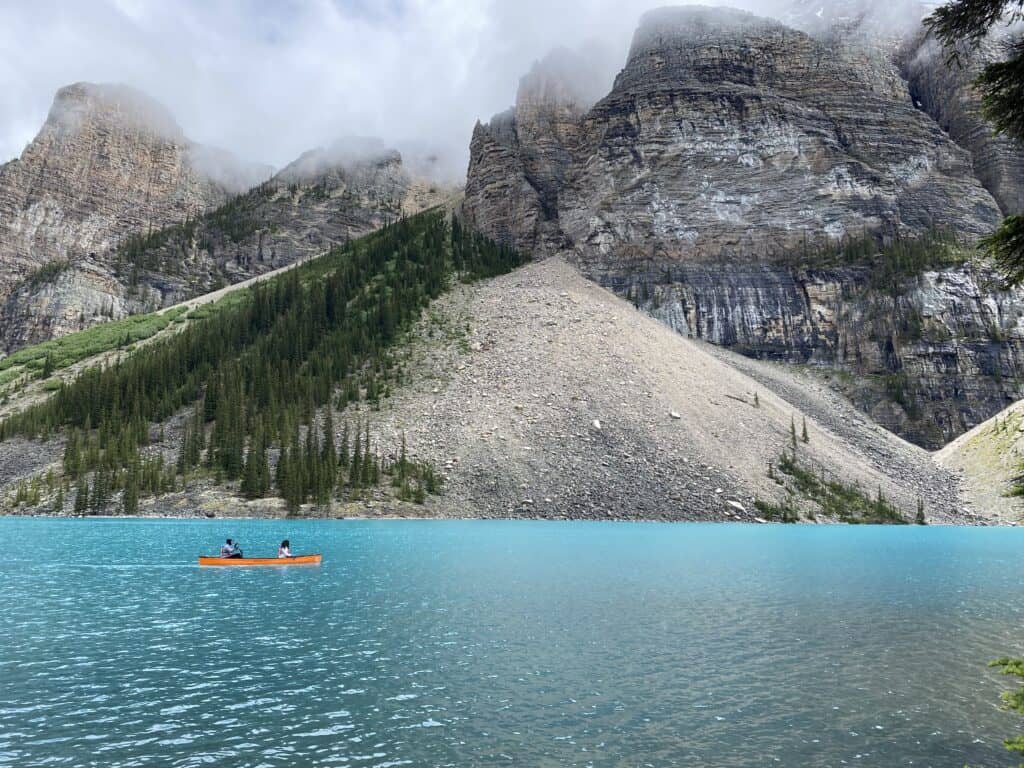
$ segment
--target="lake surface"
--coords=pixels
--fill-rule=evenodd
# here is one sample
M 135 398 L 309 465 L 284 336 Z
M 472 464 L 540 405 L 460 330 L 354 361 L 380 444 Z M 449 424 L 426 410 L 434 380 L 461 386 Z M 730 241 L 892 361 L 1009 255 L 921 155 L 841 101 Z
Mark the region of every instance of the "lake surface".
M 1024 530 L 989 529 L 496 522 L 46 520 L 7 518 L 0 521 L 5 554 L 0 569 L 0 764 L 22 766 L 501 766 L 912 766 L 1015 765 L 1000 743 L 1019 727 L 1019 719 L 997 709 L 998 693 L 1010 682 L 985 667 L 997 655 L 1024 653 Z M 239 538 L 248 555 L 271 554 L 286 536 L 296 552 L 323 551 L 323 566 L 280 569 L 199 569 L 194 556 L 214 552 L 226 535 Z

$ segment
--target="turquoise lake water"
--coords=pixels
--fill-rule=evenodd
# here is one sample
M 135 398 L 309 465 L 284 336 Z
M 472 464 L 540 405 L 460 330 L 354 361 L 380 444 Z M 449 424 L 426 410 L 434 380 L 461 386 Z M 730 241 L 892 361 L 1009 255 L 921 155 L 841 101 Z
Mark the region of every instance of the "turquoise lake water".
M 994 656 L 1024 653 L 1024 530 L 985 529 L 497 522 L 51 520 L 0 518 L 5 553 L 0 568 L 0 764 L 22 766 L 566 766 L 1008 766 L 1016 763 L 1000 744 L 1021 722 L 998 708 L 998 693 L 1010 682 L 985 667 Z M 213 552 L 227 535 L 240 539 L 247 555 L 271 554 L 286 536 L 296 552 L 321 551 L 323 566 L 282 569 L 199 569 L 194 556 Z

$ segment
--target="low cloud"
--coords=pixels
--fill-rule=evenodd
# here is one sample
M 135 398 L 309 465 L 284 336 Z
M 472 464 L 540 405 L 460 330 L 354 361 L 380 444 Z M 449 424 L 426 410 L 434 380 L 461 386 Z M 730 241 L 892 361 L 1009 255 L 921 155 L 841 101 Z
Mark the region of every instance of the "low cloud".
M 313 147 L 333 145 L 342 136 L 372 136 L 397 147 L 412 147 L 442 175 L 459 179 L 465 171 L 469 138 L 475 120 L 485 120 L 513 103 L 520 78 L 554 47 L 609 51 L 615 66 L 600 65 L 597 77 L 607 87 L 624 57 L 640 13 L 665 3 L 655 0 L 326 0 L 262 2 L 255 0 L 96 0 L 70 3 L 59 0 L 34 0 L 30 3 L 0 3 L 0 162 L 18 155 L 39 129 L 58 87 L 78 81 L 127 83 L 165 104 L 192 140 L 229 149 L 243 159 L 282 167 Z M 765 3 L 728 3 L 775 16 Z M 591 92 L 599 92 L 603 84 L 588 83 Z

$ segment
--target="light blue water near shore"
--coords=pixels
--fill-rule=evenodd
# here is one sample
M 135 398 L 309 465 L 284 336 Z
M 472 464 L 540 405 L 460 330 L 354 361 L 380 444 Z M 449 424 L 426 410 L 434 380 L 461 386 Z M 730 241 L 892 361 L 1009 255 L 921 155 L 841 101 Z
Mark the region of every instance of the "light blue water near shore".
M 999 744 L 1020 722 L 997 708 L 998 693 L 1007 682 L 984 666 L 997 655 L 1024 653 L 1024 530 L 985 529 L 492 522 L 222 521 L 60 520 L 0 518 L 0 764 L 23 766 L 394 766 L 767 766 L 1008 766 L 1015 763 Z M 295 550 L 324 552 L 321 568 L 199 570 L 195 555 L 213 551 L 225 535 L 238 537 L 249 555 L 272 554 L 279 540 L 288 536 Z

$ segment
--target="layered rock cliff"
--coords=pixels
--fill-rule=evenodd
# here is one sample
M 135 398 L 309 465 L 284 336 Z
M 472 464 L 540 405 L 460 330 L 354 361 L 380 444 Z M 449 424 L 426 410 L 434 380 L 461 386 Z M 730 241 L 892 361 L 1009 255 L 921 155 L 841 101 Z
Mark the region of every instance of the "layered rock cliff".
M 450 191 L 414 177 L 404 169 L 399 153 L 368 142 L 355 140 L 307 153 L 273 177 L 249 190 L 253 177 L 212 150 L 189 143 L 166 111 L 136 92 L 116 87 L 77 85 L 61 90 L 45 127 L 23 155 L 0 172 L 0 263 L 0 349 L 6 352 L 128 314 L 149 311 L 288 264 L 374 230 L 387 221 L 438 203 Z
M 1024 290 L 999 290 L 997 277 L 982 263 L 963 263 L 899 278 L 891 285 L 878 285 L 871 266 L 789 268 L 763 264 L 735 265 L 726 270 L 704 264 L 680 265 L 665 275 L 637 277 L 611 286 L 682 334 L 716 343 L 755 357 L 808 365 L 831 372 L 832 383 L 878 423 L 919 445 L 935 449 L 1024 394 L 1021 375 L 1024 370 Z
M 866 241 L 880 247 L 945 228 L 969 242 L 992 230 L 1001 217 L 1000 206 L 975 173 L 976 158 L 916 104 L 896 62 L 894 38 L 873 47 L 860 31 L 842 33 L 834 27 L 812 36 L 767 19 L 724 8 L 681 7 L 645 14 L 625 64 L 609 93 L 587 109 L 548 88 L 540 105 L 525 79 L 513 110 L 474 130 L 464 208 L 468 220 L 492 237 L 539 254 L 563 252 L 596 280 L 630 297 L 682 332 L 760 356 L 814 364 L 856 374 L 864 384 L 853 392 L 863 407 L 900 434 L 928 446 L 939 445 L 1019 396 L 1023 371 L 1018 324 L 1022 295 L 996 292 L 991 274 L 942 265 L 929 276 L 902 275 L 898 285 L 873 288 L 868 262 L 823 273 L 813 256 L 841 242 Z M 933 336 L 908 337 L 904 330 L 924 323 Z M 543 156 L 549 170 L 542 176 L 532 165 Z
M 942 50 L 933 38 L 921 32 L 903 51 L 900 58 L 912 95 L 926 112 L 931 115 L 952 139 L 971 153 L 975 174 L 993 196 L 1006 216 L 1024 212 L 1024 147 L 1009 137 L 995 134 L 991 126 L 981 115 L 981 102 L 973 82 L 987 64 L 1003 58 L 1003 48 L 1008 34 L 1005 29 L 997 28 L 975 48 L 964 47 L 957 51 L 958 62 L 947 63 L 950 52 Z
M 595 271 L 617 271 L 624 258 L 663 261 L 761 258 L 789 252 L 806 241 L 869 232 L 921 232 L 937 224 L 954 222 L 960 232 L 972 237 L 989 232 L 999 218 L 999 208 L 973 175 L 970 155 L 950 140 L 933 120 L 915 109 L 907 91 L 895 99 L 889 81 L 879 81 L 874 67 L 857 65 L 856 58 L 776 22 L 733 10 L 686 7 L 647 13 L 636 35 L 629 56 L 610 93 L 567 128 L 551 117 L 572 108 L 552 98 L 541 111 L 522 90 L 514 112 L 474 131 L 466 207 L 470 219 L 486 231 L 525 247 L 557 248 L 564 236 L 580 261 Z M 530 167 L 534 155 L 556 158 L 554 177 L 562 176 L 557 198 Z M 543 224 L 557 220 L 558 235 L 548 235 Z M 523 192 L 508 202 L 509 184 Z M 505 222 L 521 208 L 512 225 Z
M 79 83 L 59 89 L 43 128 L 18 158 L 0 167 L 0 295 L 6 295 L 17 279 L 53 260 L 78 258 L 113 247 L 127 234 L 166 226 L 213 207 L 254 180 L 249 170 L 226 155 L 190 142 L 165 109 L 141 93 L 124 86 Z

